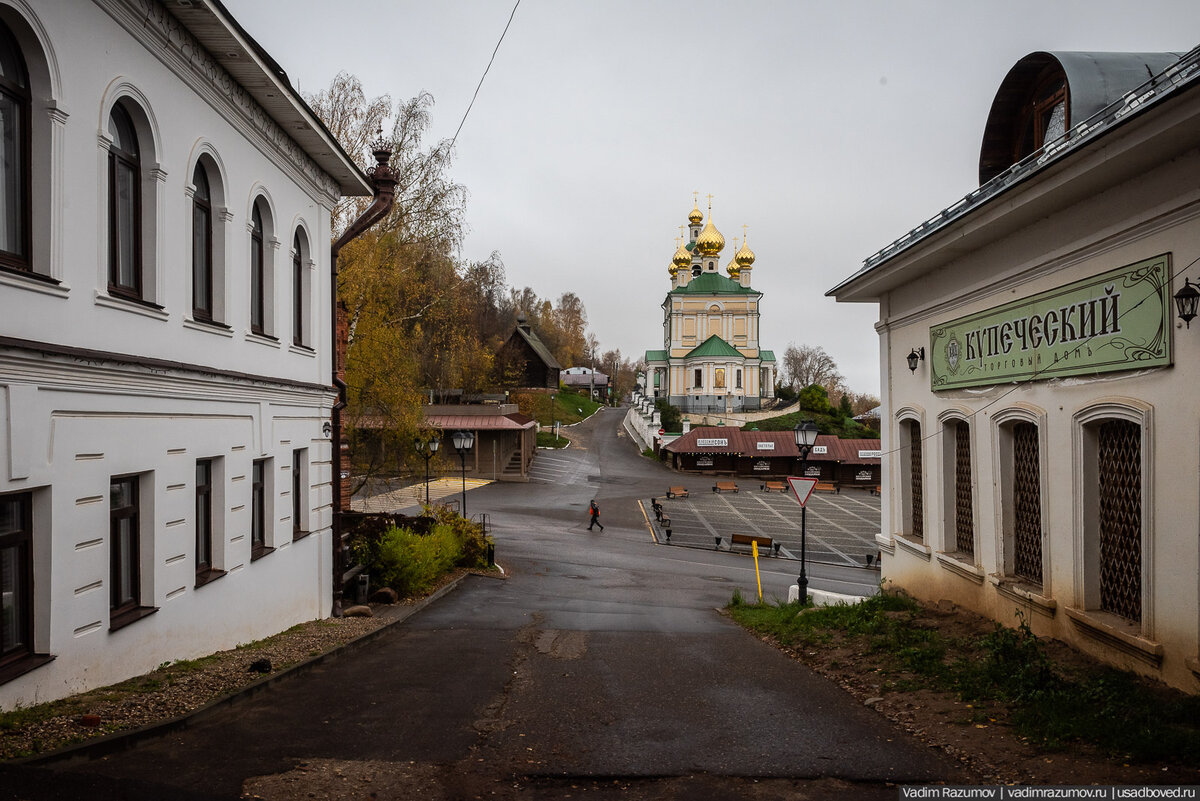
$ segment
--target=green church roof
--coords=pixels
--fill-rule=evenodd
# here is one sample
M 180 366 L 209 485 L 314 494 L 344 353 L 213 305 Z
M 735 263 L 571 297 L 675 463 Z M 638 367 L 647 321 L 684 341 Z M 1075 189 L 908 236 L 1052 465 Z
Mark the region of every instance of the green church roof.
M 742 354 L 718 336 L 714 334 L 703 343 L 688 353 L 685 358 L 702 357 L 722 357 L 745 358 Z
M 669 357 L 668 351 L 664 350 L 647 350 L 645 353 L 645 359 L 647 362 L 668 361 Z
M 686 286 L 671 289 L 669 294 L 759 294 L 750 287 L 743 287 L 736 281 L 714 272 L 708 272 L 692 278 Z
M 773 351 L 769 350 L 760 350 L 759 357 L 762 362 L 775 362 L 776 360 Z

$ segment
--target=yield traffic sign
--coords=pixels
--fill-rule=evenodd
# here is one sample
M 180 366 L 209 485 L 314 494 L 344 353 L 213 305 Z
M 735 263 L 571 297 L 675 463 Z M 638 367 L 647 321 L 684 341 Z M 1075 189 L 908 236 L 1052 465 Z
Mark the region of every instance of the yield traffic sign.
M 816 478 L 796 477 L 788 477 L 787 480 L 791 488 L 802 508 L 805 507 L 808 500 L 818 480 Z

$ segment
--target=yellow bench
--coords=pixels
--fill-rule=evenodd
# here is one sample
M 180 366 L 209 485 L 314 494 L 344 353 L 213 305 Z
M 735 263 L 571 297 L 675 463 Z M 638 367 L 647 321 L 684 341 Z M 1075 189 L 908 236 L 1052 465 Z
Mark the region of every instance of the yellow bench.
M 735 481 L 717 481 L 713 487 L 713 492 L 731 491 L 737 493 L 739 489 Z

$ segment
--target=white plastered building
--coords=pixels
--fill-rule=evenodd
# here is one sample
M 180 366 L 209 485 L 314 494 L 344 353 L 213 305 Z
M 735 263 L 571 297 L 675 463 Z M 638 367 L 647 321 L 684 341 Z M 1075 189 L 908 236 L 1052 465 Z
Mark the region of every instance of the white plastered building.
M 0 666 L 0 709 L 46 701 L 139 674 L 165 663 L 239 645 L 329 613 L 332 593 L 330 409 L 337 398 L 331 387 L 330 217 L 341 195 L 369 195 L 372 187 L 293 89 L 284 73 L 218 3 L 207 0 L 0 1 L 0 109 L 5 157 L 0 182 Z
M 924 599 L 953 601 L 1012 627 L 1026 622 L 1036 634 L 1057 637 L 1099 658 L 1193 692 L 1200 690 L 1200 396 L 1196 393 L 1200 337 L 1179 315 L 1174 297 L 1200 269 L 1200 51 L 1181 53 L 1033 53 L 1018 61 L 1001 84 L 984 129 L 979 188 L 868 259 L 862 268 L 829 292 L 840 301 L 879 303 L 884 497 L 880 542 L 883 580 Z

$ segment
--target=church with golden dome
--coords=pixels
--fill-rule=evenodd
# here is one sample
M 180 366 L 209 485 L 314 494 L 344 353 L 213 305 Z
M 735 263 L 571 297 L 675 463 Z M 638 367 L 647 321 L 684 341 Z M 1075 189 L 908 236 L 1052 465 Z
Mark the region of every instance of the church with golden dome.
M 663 303 L 663 348 L 645 352 L 647 395 L 667 401 L 685 413 L 702 415 L 750 411 L 762 408 L 765 400 L 773 398 L 776 364 L 773 352 L 759 348 L 759 310 L 762 294 L 750 286 L 755 257 L 744 229 L 741 247 L 734 240 L 733 254 L 721 272 L 719 261 L 727 242 L 712 221 L 711 195 L 707 222 L 696 201 L 687 219 L 686 238 L 681 237 L 669 265 L 671 286 Z

